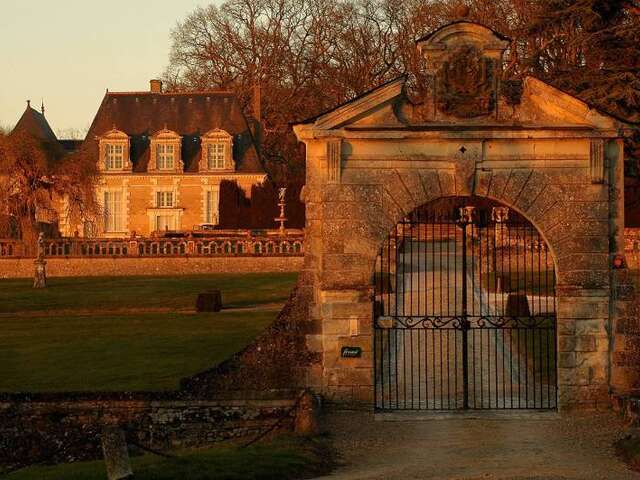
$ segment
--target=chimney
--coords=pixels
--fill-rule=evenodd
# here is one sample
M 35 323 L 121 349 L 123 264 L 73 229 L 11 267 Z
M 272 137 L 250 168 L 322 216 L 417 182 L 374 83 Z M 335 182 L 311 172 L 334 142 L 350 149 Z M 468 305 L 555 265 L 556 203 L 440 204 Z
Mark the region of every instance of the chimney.
M 256 83 L 253 87 L 252 110 L 253 115 L 257 122 L 261 122 L 261 89 L 260 85 Z
M 150 92 L 153 93 L 162 93 L 162 81 L 158 79 L 153 79 L 151 80 L 150 81 Z

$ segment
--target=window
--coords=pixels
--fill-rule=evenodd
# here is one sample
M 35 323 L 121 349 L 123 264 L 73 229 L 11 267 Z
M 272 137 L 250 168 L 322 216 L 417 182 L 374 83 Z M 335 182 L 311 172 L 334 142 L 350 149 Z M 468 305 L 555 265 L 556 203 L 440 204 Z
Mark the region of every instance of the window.
M 124 146 L 119 144 L 106 144 L 105 161 L 105 165 L 107 170 L 122 170 L 124 161 Z
M 214 224 L 219 224 L 219 191 L 216 187 L 216 189 L 206 191 L 205 208 L 205 223 Z
M 122 192 L 104 192 L 104 228 L 105 232 L 121 232 L 125 229 L 123 227 L 122 206 Z
M 175 146 L 170 144 L 158 144 L 156 152 L 157 169 L 164 170 L 173 169 L 175 164 L 174 159 L 175 150 Z
M 235 166 L 233 158 L 233 137 L 226 131 L 219 129 L 214 129 L 205 134 L 201 138 L 201 154 L 199 162 L 199 171 L 203 172 L 210 171 L 231 171 L 235 170 Z
M 172 191 L 157 191 L 156 194 L 156 207 L 159 208 L 174 207 L 174 196 Z
M 124 132 L 118 129 L 114 128 L 97 137 L 99 147 L 100 157 L 99 167 L 101 171 L 111 172 L 118 172 L 131 171 L 132 166 L 129 157 L 129 151 L 130 141 L 129 136 Z
M 208 169 L 212 170 L 225 168 L 225 143 L 212 143 L 208 145 L 207 156 L 207 161 Z

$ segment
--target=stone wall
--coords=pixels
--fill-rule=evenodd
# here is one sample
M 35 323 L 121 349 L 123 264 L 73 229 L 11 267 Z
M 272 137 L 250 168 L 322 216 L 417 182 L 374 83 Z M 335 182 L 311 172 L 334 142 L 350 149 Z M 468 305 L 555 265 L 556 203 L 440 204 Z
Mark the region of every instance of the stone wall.
M 229 273 L 274 272 L 297 272 L 302 268 L 303 258 L 298 256 L 274 257 L 248 256 L 244 257 L 214 257 L 210 258 L 196 257 L 117 258 L 53 258 L 47 260 L 47 276 L 52 277 L 154 275 L 165 275 Z M 0 259 L 0 278 L 32 278 L 34 273 L 34 260 L 30 258 L 12 258 L 10 259 Z
M 615 271 L 616 283 L 612 304 L 616 320 L 613 334 L 612 371 L 612 384 L 615 388 L 613 393 L 618 397 L 640 397 L 640 301 L 637 288 L 627 269 Z
M 213 399 L 182 399 L 177 396 L 155 394 L 70 395 L 66 394 L 18 395 L 5 395 L 0 398 L 0 465 L 11 468 L 37 463 L 54 463 L 101 458 L 100 433 L 105 426 L 118 426 L 125 431 L 128 443 L 158 450 L 164 450 L 180 447 L 200 447 L 231 439 L 250 439 L 277 424 L 277 431 L 292 430 L 298 393 L 290 391 L 267 391 L 254 396 L 246 393 L 241 396 Z
M 636 272 L 640 271 L 640 228 L 625 228 L 625 254 L 628 266 L 632 270 Z

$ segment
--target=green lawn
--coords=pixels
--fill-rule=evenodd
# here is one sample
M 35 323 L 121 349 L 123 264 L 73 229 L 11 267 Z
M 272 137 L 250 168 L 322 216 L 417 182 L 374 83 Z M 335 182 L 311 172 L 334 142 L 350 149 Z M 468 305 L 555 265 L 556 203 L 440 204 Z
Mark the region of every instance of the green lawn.
M 9 313 L 31 311 L 76 310 L 114 310 L 126 308 L 169 308 L 177 310 L 194 307 L 196 293 L 213 288 L 222 289 L 224 307 L 235 307 L 257 305 L 272 302 L 283 302 L 287 297 L 297 277 L 296 273 L 262 273 L 260 274 L 233 274 L 145 277 L 106 277 L 50 278 L 46 289 L 36 290 L 31 288 L 32 281 L 27 279 L 9 280 L 0 280 L 0 313 Z
M 296 274 L 270 274 L 217 275 L 178 277 L 147 277 L 52 279 L 47 290 L 33 290 L 28 281 L 0 280 L 0 392 L 101 391 L 123 391 L 168 390 L 177 388 L 181 378 L 210 368 L 246 346 L 275 319 L 279 309 L 277 305 L 285 302 L 295 282 Z M 221 288 L 224 306 L 235 309 L 218 313 L 197 314 L 193 311 L 197 293 L 208 288 Z
M 307 440 L 281 439 L 279 441 L 265 444 L 259 444 L 243 449 L 236 446 L 222 445 L 204 450 L 180 452 L 176 458 L 164 458 L 149 454 L 132 458 L 132 467 L 136 480 L 174 480 L 178 479 L 201 480 L 283 480 L 307 478 L 327 472 L 327 463 L 321 443 Z M 48 466 L 36 466 L 17 471 L 3 478 L 10 480 L 103 480 L 107 478 L 103 460 Z

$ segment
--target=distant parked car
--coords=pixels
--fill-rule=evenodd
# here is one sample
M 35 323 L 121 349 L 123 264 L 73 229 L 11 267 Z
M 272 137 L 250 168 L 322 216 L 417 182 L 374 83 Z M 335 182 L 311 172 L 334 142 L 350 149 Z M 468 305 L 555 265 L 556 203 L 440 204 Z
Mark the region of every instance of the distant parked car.
M 193 228 L 194 231 L 211 231 L 216 230 L 217 225 L 216 224 L 208 223 L 203 223 L 201 224 L 195 225 Z
M 189 233 L 194 237 L 206 237 L 218 234 L 220 231 L 218 225 L 211 223 L 201 223 L 203 224 L 194 225 L 193 230 Z
M 189 232 L 180 231 L 172 230 L 158 230 L 151 232 L 151 238 L 183 238 L 188 236 Z

